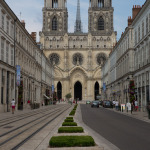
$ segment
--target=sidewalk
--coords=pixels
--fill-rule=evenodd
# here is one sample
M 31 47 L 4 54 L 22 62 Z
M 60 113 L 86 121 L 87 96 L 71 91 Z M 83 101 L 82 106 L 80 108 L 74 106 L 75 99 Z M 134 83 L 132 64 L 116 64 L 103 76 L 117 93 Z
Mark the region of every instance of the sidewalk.
M 122 111 L 118 111 L 114 108 L 112 109 L 108 109 L 118 113 L 132 117 L 136 119 L 137 119 L 150 123 L 150 119 L 148 119 L 148 115 L 147 111 L 133 111 L 131 115 L 131 111 L 128 111 L 128 113 L 125 109 L 122 113 Z

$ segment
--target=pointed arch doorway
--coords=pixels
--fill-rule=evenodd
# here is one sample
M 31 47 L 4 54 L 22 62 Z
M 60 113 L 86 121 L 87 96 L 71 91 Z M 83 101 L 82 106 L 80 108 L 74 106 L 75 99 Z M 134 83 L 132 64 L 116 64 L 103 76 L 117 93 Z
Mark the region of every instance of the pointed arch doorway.
M 62 86 L 61 82 L 58 82 L 57 87 L 57 96 L 58 100 L 62 99 Z
M 78 81 L 77 81 L 74 86 L 74 99 L 77 99 L 82 100 L 82 84 Z
M 95 93 L 95 100 L 98 100 L 97 97 L 99 94 L 99 83 L 97 81 L 95 84 L 95 89 L 94 87 Z

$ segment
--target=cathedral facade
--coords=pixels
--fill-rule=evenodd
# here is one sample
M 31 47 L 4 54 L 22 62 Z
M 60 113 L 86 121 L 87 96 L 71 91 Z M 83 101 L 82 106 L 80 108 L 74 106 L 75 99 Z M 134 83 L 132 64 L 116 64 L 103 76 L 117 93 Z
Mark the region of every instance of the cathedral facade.
M 89 0 L 88 19 L 88 33 L 82 33 L 82 23 L 80 15 L 80 2 L 81 1 L 77 0 L 77 13 L 75 23 L 75 28 L 74 33 L 68 33 L 68 21 L 67 0 L 45 0 L 44 4 L 43 13 L 43 28 L 41 33 L 40 31 L 40 41 L 43 47 L 43 51 L 47 57 L 54 66 L 54 83 L 55 91 L 57 94 L 58 99 L 65 98 L 66 94 L 71 93 L 72 99 L 87 100 L 92 100 L 96 99 L 96 96 L 100 94 L 101 90 L 101 67 L 107 59 L 111 50 L 116 42 L 116 32 L 114 32 L 113 21 L 113 13 L 112 0 Z

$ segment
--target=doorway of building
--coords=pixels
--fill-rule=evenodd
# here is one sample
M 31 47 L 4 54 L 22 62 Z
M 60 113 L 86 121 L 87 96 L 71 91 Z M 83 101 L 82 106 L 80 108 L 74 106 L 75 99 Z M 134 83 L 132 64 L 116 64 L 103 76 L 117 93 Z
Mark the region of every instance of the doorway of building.
M 74 99 L 82 100 L 82 85 L 79 81 L 75 83 L 74 88 Z
M 99 94 L 99 83 L 97 81 L 95 84 L 95 100 L 98 100 L 98 97 L 97 97 Z
M 62 98 L 62 86 L 61 82 L 58 82 L 57 87 L 57 96 L 58 100 L 61 100 Z

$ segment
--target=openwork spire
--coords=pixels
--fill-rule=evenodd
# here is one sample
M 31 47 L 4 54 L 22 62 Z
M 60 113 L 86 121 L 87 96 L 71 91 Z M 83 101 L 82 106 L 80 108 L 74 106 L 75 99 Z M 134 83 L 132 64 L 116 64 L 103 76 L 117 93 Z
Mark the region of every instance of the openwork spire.
M 82 31 L 82 26 L 80 12 L 80 0 L 78 0 L 77 3 L 77 8 L 76 19 L 74 32 L 77 33 L 81 33 Z

